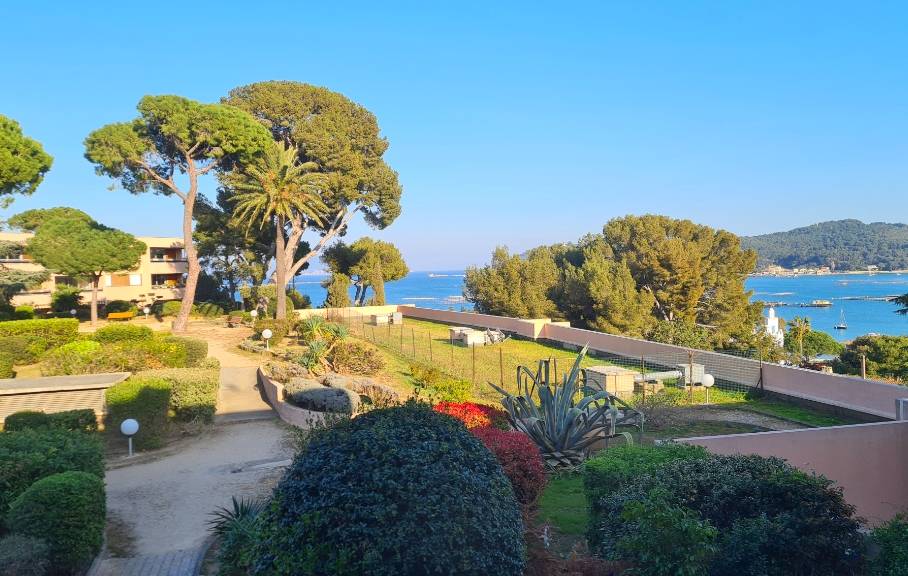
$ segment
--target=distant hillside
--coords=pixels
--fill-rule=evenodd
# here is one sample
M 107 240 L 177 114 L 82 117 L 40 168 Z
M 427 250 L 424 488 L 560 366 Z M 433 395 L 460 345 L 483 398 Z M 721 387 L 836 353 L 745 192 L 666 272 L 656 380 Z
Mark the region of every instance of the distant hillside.
M 837 270 L 858 270 L 874 264 L 883 270 L 908 269 L 908 224 L 874 223 L 866 224 L 857 220 L 845 220 L 824 222 L 783 232 L 740 238 L 744 247 L 756 250 L 759 255 L 759 266 L 775 264 L 788 268 L 830 266 Z

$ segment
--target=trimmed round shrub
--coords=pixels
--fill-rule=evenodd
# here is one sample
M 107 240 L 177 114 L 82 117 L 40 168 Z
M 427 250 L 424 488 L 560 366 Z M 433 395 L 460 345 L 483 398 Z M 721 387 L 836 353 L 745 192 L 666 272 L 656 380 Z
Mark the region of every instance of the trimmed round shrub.
M 272 330 L 272 337 L 269 342 L 272 346 L 280 344 L 283 339 L 288 335 L 292 327 L 292 322 L 289 320 L 278 320 L 270 318 L 258 318 L 253 325 L 254 335 L 254 339 L 262 340 L 261 334 L 263 330 L 268 329 Z
M 200 339 L 194 338 L 175 336 L 169 336 L 166 341 L 181 345 L 186 351 L 185 367 L 198 367 L 206 358 L 208 354 L 208 342 Z
M 150 327 L 134 324 L 110 324 L 98 329 L 92 336 L 93 340 L 104 343 L 128 341 L 138 341 L 147 340 L 153 338 L 154 334 Z
M 181 301 L 175 300 L 167 301 L 162 303 L 159 309 L 160 316 L 170 317 L 174 317 L 178 315 L 181 307 Z
M 52 475 L 38 480 L 12 502 L 7 519 L 7 525 L 15 533 L 43 540 L 49 545 L 49 559 L 55 571 L 66 573 L 77 572 L 87 567 L 101 548 L 106 516 L 106 509 L 104 483 L 98 476 L 78 471 L 71 471 Z
M 469 429 L 484 427 L 494 427 L 503 430 L 510 429 L 506 413 L 502 410 L 491 406 L 469 402 L 442 402 L 434 406 L 435 411 L 449 415 L 461 421 Z
M 258 575 L 367 574 L 374 576 L 396 576 L 409 574 L 518 576 L 523 573 L 525 549 L 521 516 L 512 488 L 493 455 L 457 421 L 413 402 L 403 406 L 372 411 L 314 435 L 297 457 L 276 490 L 271 504 L 263 517 L 253 573 Z
M 38 357 L 45 351 L 46 346 L 40 338 L 31 337 L 26 335 L 0 337 L 0 349 L 5 355 L 9 356 L 14 363 L 20 365 L 31 364 L 37 361 Z
M 14 378 L 15 376 L 14 363 L 13 358 L 4 352 L 0 351 L 0 378 Z
M 141 450 L 158 448 L 163 445 L 168 427 L 168 413 L 170 402 L 171 384 L 163 378 L 135 376 L 108 388 L 106 392 L 106 399 L 108 410 L 106 421 L 106 427 L 112 434 L 119 435 L 120 425 L 124 419 L 133 418 L 139 422 L 139 430 L 133 438 L 136 448 Z
M 623 560 L 620 544 L 638 532 L 639 522 L 651 520 L 638 514 L 630 520 L 627 513 L 630 504 L 660 500 L 651 509 L 674 507 L 692 510 L 700 522 L 707 523 L 717 529 L 716 551 L 707 573 L 718 575 L 804 576 L 818 574 L 859 574 L 864 561 L 864 541 L 859 531 L 861 524 L 854 516 L 854 507 L 844 501 L 842 491 L 826 478 L 805 473 L 777 458 L 737 455 L 678 460 L 661 465 L 636 478 L 630 484 L 601 498 L 591 517 L 589 535 L 590 549 L 608 559 Z
M 104 478 L 104 466 L 103 449 L 100 439 L 96 435 L 78 434 L 63 430 L 53 428 L 38 430 L 29 429 L 0 433 L 0 511 L 6 511 L 11 501 L 35 481 L 49 475 L 70 470 L 82 471 L 96 475 L 100 478 Z
M 137 377 L 162 379 L 170 383 L 170 408 L 173 413 L 175 420 L 182 422 L 201 422 L 210 423 L 213 419 L 216 409 L 219 380 L 219 370 L 215 369 L 189 368 L 175 368 L 149 371 L 139 373 Z
M 110 300 L 105 306 L 105 314 L 128 312 L 138 313 L 138 306 L 132 302 L 124 300 Z
M 41 350 L 55 348 L 78 339 L 78 332 L 79 320 L 72 318 L 56 318 L 52 319 L 17 320 L 5 322 L 0 322 L 0 337 L 17 336 L 25 336 L 33 340 L 40 340 L 45 347 Z
M 41 363 L 41 375 L 46 376 L 82 374 L 106 371 L 99 361 L 102 348 L 101 344 L 93 340 L 78 340 L 64 345 L 47 353 Z
M 5 418 L 4 425 L 4 431 L 8 432 L 29 429 L 42 429 L 51 427 L 51 416 L 41 411 L 24 410 L 10 415 Z
M 46 542 L 40 539 L 14 534 L 0 538 L 0 576 L 45 576 L 50 568 L 49 557 L 50 549 Z
M 343 373 L 366 376 L 376 374 L 384 368 L 385 364 L 383 356 L 375 347 L 355 340 L 347 340 L 336 343 L 331 351 L 328 359 L 335 371 Z
M 543 461 L 538 447 L 526 434 L 516 431 L 509 431 L 488 427 L 481 427 L 472 429 L 473 434 L 493 453 L 510 481 L 518 501 L 525 506 L 533 505 L 538 499 L 547 482 Z
M 19 320 L 24 320 L 33 319 L 35 315 L 35 311 L 33 306 L 27 305 L 21 305 L 15 307 L 14 312 L 14 319 Z

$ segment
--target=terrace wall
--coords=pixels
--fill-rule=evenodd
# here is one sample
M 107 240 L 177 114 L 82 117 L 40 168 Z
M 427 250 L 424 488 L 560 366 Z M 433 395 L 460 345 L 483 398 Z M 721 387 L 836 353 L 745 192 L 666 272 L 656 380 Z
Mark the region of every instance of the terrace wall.
M 867 519 L 869 525 L 875 525 L 890 519 L 898 512 L 908 510 L 908 466 L 905 459 L 908 454 L 908 420 L 834 427 L 692 438 L 683 439 L 678 441 L 702 446 L 716 454 L 753 454 L 783 458 L 800 469 L 822 474 L 843 488 L 846 500 L 855 506 L 859 515 Z

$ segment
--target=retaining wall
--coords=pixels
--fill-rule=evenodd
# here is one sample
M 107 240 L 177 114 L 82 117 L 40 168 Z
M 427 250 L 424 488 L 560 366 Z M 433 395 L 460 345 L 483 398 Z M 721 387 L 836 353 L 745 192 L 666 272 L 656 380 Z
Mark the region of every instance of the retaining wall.
M 30 410 L 51 413 L 77 409 L 92 409 L 98 418 L 102 418 L 106 410 L 105 392 L 109 387 L 128 378 L 130 373 L 113 373 L 16 379 L 0 379 L 0 422 L 4 421 L 7 416 L 20 411 Z
M 908 510 L 908 466 L 905 459 L 908 454 L 908 420 L 834 427 L 690 438 L 679 440 L 681 442 L 700 445 L 717 454 L 753 454 L 783 458 L 800 469 L 822 474 L 843 488 L 846 500 L 855 506 L 858 514 L 866 519 L 871 526 L 889 520 L 898 512 Z
M 284 400 L 284 388 L 283 384 L 269 377 L 260 367 L 257 371 L 258 381 L 269 403 L 283 421 L 298 428 L 307 429 L 324 422 L 324 413 L 312 411 L 294 406 Z

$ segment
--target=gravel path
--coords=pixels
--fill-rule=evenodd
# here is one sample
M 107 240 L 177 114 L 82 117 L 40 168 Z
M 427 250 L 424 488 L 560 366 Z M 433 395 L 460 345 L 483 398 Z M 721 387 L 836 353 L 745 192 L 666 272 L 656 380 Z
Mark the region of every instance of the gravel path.
M 756 426 L 771 430 L 792 430 L 805 428 L 805 426 L 786 420 L 767 415 L 740 409 L 731 409 L 709 406 L 711 407 L 701 407 L 687 411 L 685 417 L 692 419 L 715 421 L 734 422 Z

